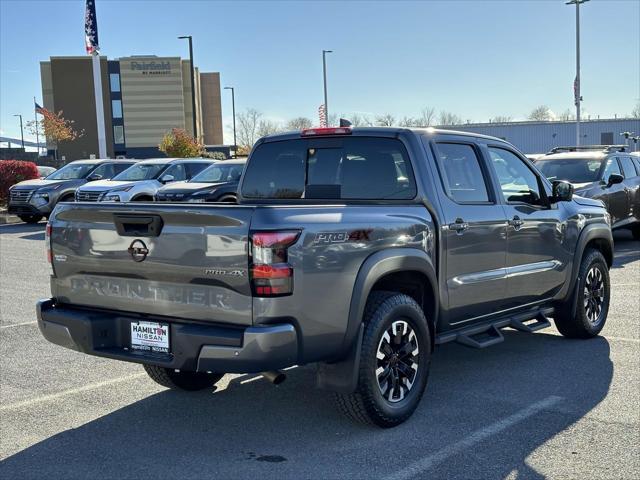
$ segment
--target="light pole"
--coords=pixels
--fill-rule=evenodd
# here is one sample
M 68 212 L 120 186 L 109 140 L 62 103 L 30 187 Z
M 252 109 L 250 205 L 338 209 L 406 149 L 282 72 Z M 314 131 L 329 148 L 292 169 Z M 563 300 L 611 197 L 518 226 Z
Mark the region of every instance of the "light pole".
M 189 47 L 190 68 L 191 78 L 191 92 L 193 124 L 193 134 L 195 139 L 198 140 L 197 124 L 196 120 L 196 116 L 195 87 L 195 73 L 193 56 L 192 35 L 188 35 L 186 36 L 179 36 L 178 39 L 188 39 Z
M 224 87 L 225 90 L 231 90 L 232 99 L 232 103 L 233 125 L 233 130 L 234 152 L 234 158 L 237 157 L 237 150 L 236 129 L 236 123 L 235 104 L 235 100 L 234 87 Z
M 324 91 L 324 103 L 325 115 L 327 126 L 329 126 L 329 111 L 328 106 L 327 85 L 326 62 L 326 54 L 334 52 L 331 50 L 322 50 L 323 62 L 323 69 Z
M 581 108 L 580 106 L 582 99 L 581 93 L 580 66 L 580 26 L 579 11 L 580 5 L 590 0 L 570 0 L 565 3 L 567 5 L 576 4 L 576 75 L 574 83 L 574 96 L 576 108 L 576 146 L 580 146 L 580 112 Z
M 25 149 L 24 143 L 23 126 L 23 122 L 22 115 L 20 114 L 15 114 L 12 116 L 17 117 L 21 118 L 20 119 L 21 138 L 21 145 L 23 152 Z

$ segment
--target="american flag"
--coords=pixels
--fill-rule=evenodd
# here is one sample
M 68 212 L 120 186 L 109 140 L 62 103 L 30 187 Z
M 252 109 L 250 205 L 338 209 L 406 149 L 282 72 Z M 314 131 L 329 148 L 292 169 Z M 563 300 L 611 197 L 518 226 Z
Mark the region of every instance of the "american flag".
M 98 32 L 95 5 L 95 0 L 86 0 L 85 19 L 85 45 L 87 54 L 99 54 Z
M 327 127 L 327 122 L 325 105 L 321 104 L 318 109 L 320 127 Z
M 45 109 L 42 107 L 36 102 L 34 102 L 35 104 L 35 113 L 38 114 L 44 115 L 44 113 Z

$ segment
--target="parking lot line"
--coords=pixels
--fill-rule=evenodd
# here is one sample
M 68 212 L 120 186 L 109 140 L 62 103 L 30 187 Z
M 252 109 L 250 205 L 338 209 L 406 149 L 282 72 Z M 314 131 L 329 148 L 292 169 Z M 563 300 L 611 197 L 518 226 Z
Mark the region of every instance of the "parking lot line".
M 57 393 L 45 395 L 27 400 L 22 401 L 11 404 L 0 406 L 0 411 L 16 409 L 57 399 L 69 395 L 71 395 L 107 386 L 132 380 L 146 376 L 146 373 L 139 373 L 127 376 L 90 384 L 79 387 L 66 390 Z
M 562 397 L 554 396 L 550 396 L 533 404 L 497 422 L 477 430 L 462 440 L 449 445 L 434 453 L 425 457 L 394 473 L 387 477 L 387 480 L 405 480 L 422 474 L 432 467 L 441 463 L 451 456 L 461 452 L 512 426 L 525 420 L 542 411 L 551 407 L 561 401 Z
M 36 321 L 28 321 L 30 322 L 25 322 L 13 324 L 4 325 L 0 326 L 0 329 L 10 328 L 19 326 L 23 326 L 28 325 L 35 324 L 38 322 Z

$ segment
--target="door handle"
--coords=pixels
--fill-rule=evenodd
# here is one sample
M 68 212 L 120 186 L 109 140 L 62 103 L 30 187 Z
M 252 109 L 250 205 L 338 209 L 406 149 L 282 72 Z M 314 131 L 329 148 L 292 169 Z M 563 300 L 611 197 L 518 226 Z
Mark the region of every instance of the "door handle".
M 516 215 L 517 216 L 514 216 L 512 220 L 509 221 L 509 225 L 511 225 L 516 231 L 520 229 L 524 223 L 524 220 L 520 219 L 520 217 Z
M 460 234 L 469 228 L 469 224 L 462 219 L 461 218 L 457 218 L 455 222 L 448 225 L 449 229 L 456 232 Z

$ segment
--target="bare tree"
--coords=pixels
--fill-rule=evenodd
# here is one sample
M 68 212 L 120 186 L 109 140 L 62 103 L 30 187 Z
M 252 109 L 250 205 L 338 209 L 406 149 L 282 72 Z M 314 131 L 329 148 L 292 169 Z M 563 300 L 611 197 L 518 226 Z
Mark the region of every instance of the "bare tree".
M 447 126 L 452 125 L 458 125 L 463 123 L 462 118 L 455 114 L 451 112 L 446 111 L 442 110 L 439 115 L 439 125 Z
M 416 118 L 405 116 L 399 121 L 398 125 L 402 127 L 417 127 L 422 126 L 420 120 Z
M 357 127 L 364 127 L 369 126 L 369 127 L 374 125 L 374 123 L 369 116 L 364 114 L 354 113 L 346 117 L 352 124 L 352 126 Z
M 238 145 L 251 148 L 255 142 L 260 136 L 258 132 L 259 124 L 261 123 L 262 113 L 253 108 L 249 108 L 244 112 L 237 114 L 237 137 Z
M 558 120 L 565 121 L 571 121 L 576 119 L 574 112 L 570 109 L 566 109 L 565 111 L 560 114 L 559 113 Z
M 551 111 L 548 106 L 544 105 L 540 105 L 532 110 L 528 116 L 528 119 L 534 121 L 550 121 L 553 119 L 553 115 Z
M 419 126 L 424 127 L 428 127 L 432 125 L 436 117 L 436 111 L 434 107 L 424 107 L 421 111 L 419 116 L 417 120 L 418 120 Z
M 377 116 L 375 122 L 377 126 L 392 126 L 396 125 L 396 121 L 395 117 L 391 114 L 389 113 L 385 113 L 387 114 Z
M 499 115 L 495 117 L 489 122 L 496 123 L 507 123 L 512 121 L 512 117 L 510 116 L 503 116 Z
M 634 108 L 631 113 L 631 117 L 634 118 L 640 118 L 640 101 L 638 102 L 637 102 Z
M 312 120 L 306 117 L 296 117 L 287 122 L 286 127 L 287 130 L 301 130 L 311 128 L 313 124 Z
M 258 123 L 257 132 L 258 138 L 268 135 L 280 132 L 283 130 L 282 126 L 276 122 L 271 120 L 263 119 Z

